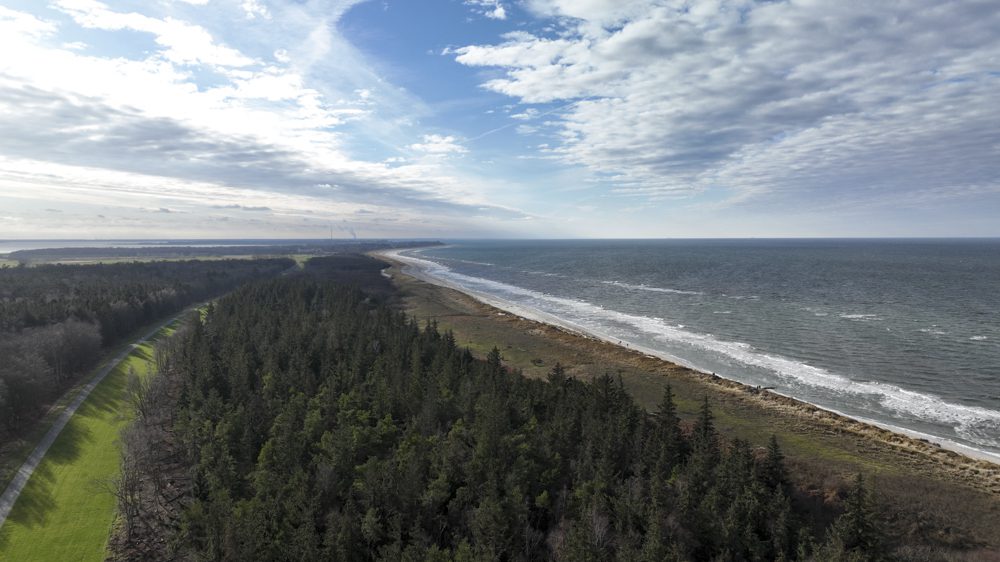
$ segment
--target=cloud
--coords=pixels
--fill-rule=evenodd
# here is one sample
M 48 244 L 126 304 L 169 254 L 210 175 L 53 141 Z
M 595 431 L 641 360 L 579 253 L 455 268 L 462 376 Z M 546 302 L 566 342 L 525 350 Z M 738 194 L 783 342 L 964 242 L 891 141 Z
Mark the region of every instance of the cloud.
M 241 7 L 245 12 L 247 19 L 254 19 L 258 18 L 267 19 L 271 19 L 271 14 L 268 8 L 259 0 L 243 0 Z
M 1000 181 L 1000 95 L 1000 13 L 985 2 L 939 2 L 927 0 L 858 4 L 821 0 L 807 3 L 730 0 L 697 2 L 565 0 L 529 0 L 526 5 L 536 16 L 550 20 L 551 32 L 510 32 L 500 43 L 469 45 L 449 51 L 465 66 L 497 67 L 504 73 L 483 83 L 483 88 L 519 99 L 522 104 L 565 103 L 567 108 L 555 117 L 560 141 L 550 152 L 566 163 L 584 167 L 620 194 L 655 199 L 717 193 L 711 199 L 750 204 L 756 201 L 788 205 L 831 204 L 838 197 L 858 202 L 892 201 L 898 204 L 932 193 L 942 197 L 969 197 L 992 191 Z
M 225 67 L 244 67 L 253 64 L 253 60 L 234 49 L 216 43 L 209 32 L 199 26 L 186 23 L 169 17 L 161 19 L 145 16 L 134 12 L 128 13 L 114 12 L 106 5 L 95 0 L 57 0 L 53 5 L 71 16 L 77 23 L 86 28 L 106 30 L 110 31 L 129 30 L 154 34 L 156 43 L 164 47 L 163 55 L 167 60 L 179 64 L 207 64 Z
M 604 0 L 527 0 L 526 4 L 530 10 L 542 17 L 566 18 L 576 20 L 581 23 L 603 27 L 617 26 L 625 22 L 640 18 L 648 13 L 651 8 L 658 5 L 670 4 L 665 2 L 653 2 L 649 0 L 618 0 L 611 2 Z M 681 10 L 688 9 L 693 5 L 695 9 L 713 6 L 713 2 L 706 2 L 682 3 L 678 2 L 675 9 Z
M 0 5 L 0 29 L 3 33 L 0 37 L 5 37 L 9 40 L 17 39 L 24 40 L 38 39 L 53 34 L 57 28 L 53 23 L 45 21 L 27 13 L 15 11 Z
M 525 121 L 534 119 L 539 116 L 539 111 L 534 108 L 529 108 L 525 110 L 525 111 L 511 115 L 511 118 Z
M 477 13 L 491 19 L 502 20 L 507 19 L 507 15 L 506 10 L 502 3 L 498 0 L 465 0 L 465 4 L 474 7 Z
M 263 206 L 248 206 L 236 204 L 231 204 L 227 205 L 215 206 L 215 208 L 224 209 L 233 209 L 254 212 L 268 212 L 274 210 L 269 207 Z
M 33 15 L 0 7 L 0 49 L 19 55 L 0 59 L 0 200 L 0 206 L 57 201 L 87 207 L 111 202 L 123 220 L 143 209 L 160 207 L 183 214 L 173 217 L 193 232 L 207 232 L 195 219 L 233 210 L 230 223 L 252 224 L 250 211 L 273 210 L 273 224 L 297 228 L 301 221 L 326 220 L 349 216 L 363 205 L 394 225 L 390 232 L 365 225 L 365 232 L 403 235 L 408 227 L 427 234 L 452 223 L 476 230 L 471 217 L 499 222 L 524 213 L 497 205 L 481 211 L 487 199 L 479 181 L 457 172 L 440 159 L 390 163 L 354 158 L 344 147 L 346 138 L 355 135 L 385 136 L 387 146 L 405 146 L 422 137 L 428 155 L 463 152 L 454 138 L 407 134 L 395 125 L 398 113 L 420 111 L 420 106 L 370 70 L 331 25 L 356 1 L 324 2 L 320 12 L 308 12 L 315 7 L 290 2 L 271 12 L 272 21 L 262 25 L 244 22 L 225 42 L 224 33 L 154 11 L 149 15 L 117 10 L 104 3 L 87 0 L 61 0 Z M 107 45 L 125 31 L 149 36 L 152 49 L 141 48 L 102 55 L 63 48 L 62 33 L 85 38 L 88 44 Z M 242 11 L 239 5 L 208 3 L 197 11 Z M 204 22 L 228 21 L 216 13 Z
M 409 148 L 416 151 L 434 155 L 459 154 L 466 153 L 467 149 L 459 143 L 454 136 L 446 136 L 434 134 L 423 135 L 423 142 L 410 145 Z

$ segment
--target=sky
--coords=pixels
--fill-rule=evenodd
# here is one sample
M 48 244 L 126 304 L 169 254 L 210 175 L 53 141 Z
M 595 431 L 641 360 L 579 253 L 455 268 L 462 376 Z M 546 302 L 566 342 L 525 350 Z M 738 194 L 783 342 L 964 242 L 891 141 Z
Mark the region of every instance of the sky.
M 1000 236 L 1000 13 L 995 0 L 795 0 L 0 0 L 0 239 L 86 238 L 360 238 L 596 237 Z

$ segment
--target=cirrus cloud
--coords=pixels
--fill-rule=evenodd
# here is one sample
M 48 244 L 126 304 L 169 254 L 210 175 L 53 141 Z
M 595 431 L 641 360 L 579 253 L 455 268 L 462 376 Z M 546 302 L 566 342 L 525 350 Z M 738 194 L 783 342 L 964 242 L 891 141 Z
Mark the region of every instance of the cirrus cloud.
M 0 49 L 19 56 L 0 59 L 0 205 L 24 210 L 22 225 L 0 224 L 0 236 L 51 230 L 40 213 L 28 220 L 43 201 L 60 201 L 98 209 L 102 196 L 110 207 L 99 214 L 124 217 L 138 210 L 164 208 L 198 217 L 223 217 L 229 230 L 239 221 L 258 232 L 270 225 L 309 232 L 324 221 L 367 220 L 358 228 L 371 234 L 433 233 L 462 223 L 469 233 L 524 216 L 520 211 L 490 204 L 475 178 L 466 177 L 439 158 L 391 166 L 382 159 L 358 159 L 345 147 L 366 128 L 411 141 L 396 143 L 402 153 L 416 136 L 429 154 L 457 153 L 463 150 L 451 137 L 413 135 L 395 125 L 398 106 L 416 107 L 396 87 L 366 69 L 325 82 L 315 72 L 336 49 L 336 69 L 364 68 L 363 60 L 336 33 L 335 23 L 357 0 L 332 1 L 320 4 L 245 2 L 241 5 L 197 3 L 176 13 L 171 5 L 148 5 L 143 12 L 121 10 L 97 0 L 60 0 L 29 13 L 0 7 Z M 211 10 L 217 22 L 219 11 L 244 11 L 268 22 L 243 21 L 227 43 L 216 30 L 183 18 Z M 111 56 L 87 45 L 115 46 Z M 83 47 L 67 49 L 66 35 Z M 361 208 L 378 215 L 354 216 Z M 118 221 L 134 229 L 134 219 Z M 248 208 L 267 218 L 248 216 Z M 252 33 L 254 42 L 238 40 Z M 247 55 L 253 49 L 267 55 Z M 364 129 L 351 127 L 364 121 Z

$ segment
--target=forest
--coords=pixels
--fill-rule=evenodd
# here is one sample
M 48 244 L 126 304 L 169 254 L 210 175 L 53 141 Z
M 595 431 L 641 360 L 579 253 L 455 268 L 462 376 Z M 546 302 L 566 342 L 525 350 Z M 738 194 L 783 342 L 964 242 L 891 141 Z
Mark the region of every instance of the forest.
M 289 259 L 262 260 L 190 261 L 96 265 L 43 265 L 35 267 L 0 268 L 0 371 L 0 443 L 41 415 L 43 408 L 98 362 L 105 350 L 118 344 L 141 328 L 178 312 L 191 304 L 215 297 L 251 280 L 276 275 L 295 264 Z
M 334 240 L 326 241 L 310 240 L 306 241 L 291 241 L 278 245 L 272 244 L 261 245 L 245 244 L 231 245 L 206 245 L 204 240 L 198 245 L 176 245 L 129 247 L 104 247 L 48 248 L 15 251 L 6 255 L 7 259 L 26 264 L 61 261 L 115 259 L 145 260 L 188 259 L 224 256 L 238 257 L 277 257 L 295 254 L 314 255 L 328 255 L 334 253 L 362 253 L 382 249 L 437 245 L 441 242 L 426 241 L 416 242 L 409 241 L 345 240 Z M 218 244 L 226 244 L 226 240 L 219 240 Z
M 478 360 L 433 324 L 421 326 L 386 303 L 386 297 L 330 280 L 341 258 L 318 258 L 306 275 L 248 285 L 223 298 L 156 350 L 157 375 L 132 394 L 138 420 L 123 435 L 122 475 L 117 488 L 123 523 L 111 546 L 119 559 L 174 560 L 513 561 L 548 560 L 882 560 L 888 551 L 867 483 L 859 476 L 838 512 L 799 496 L 790 483 L 779 442 L 761 448 L 718 434 L 707 398 L 695 419 L 680 419 L 668 387 L 656 412 L 642 411 L 610 374 L 588 382 L 571 378 L 556 364 L 545 380 L 529 379 L 505 367 L 498 349 Z M 359 257 L 350 263 L 355 271 L 380 267 Z

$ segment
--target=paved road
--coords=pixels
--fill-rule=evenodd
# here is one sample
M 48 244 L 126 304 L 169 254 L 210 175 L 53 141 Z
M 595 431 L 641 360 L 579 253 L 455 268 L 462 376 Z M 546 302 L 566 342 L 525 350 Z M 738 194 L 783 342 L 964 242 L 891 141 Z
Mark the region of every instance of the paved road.
M 27 459 L 18 470 L 15 476 L 0 497 L 0 528 L 4 524 L 18 498 L 34 471 L 65 426 L 96 386 L 120 363 L 124 360 L 139 346 L 151 338 L 165 326 L 191 310 L 188 309 L 164 322 L 135 342 L 106 364 L 80 391 L 75 398 L 61 414 Z

